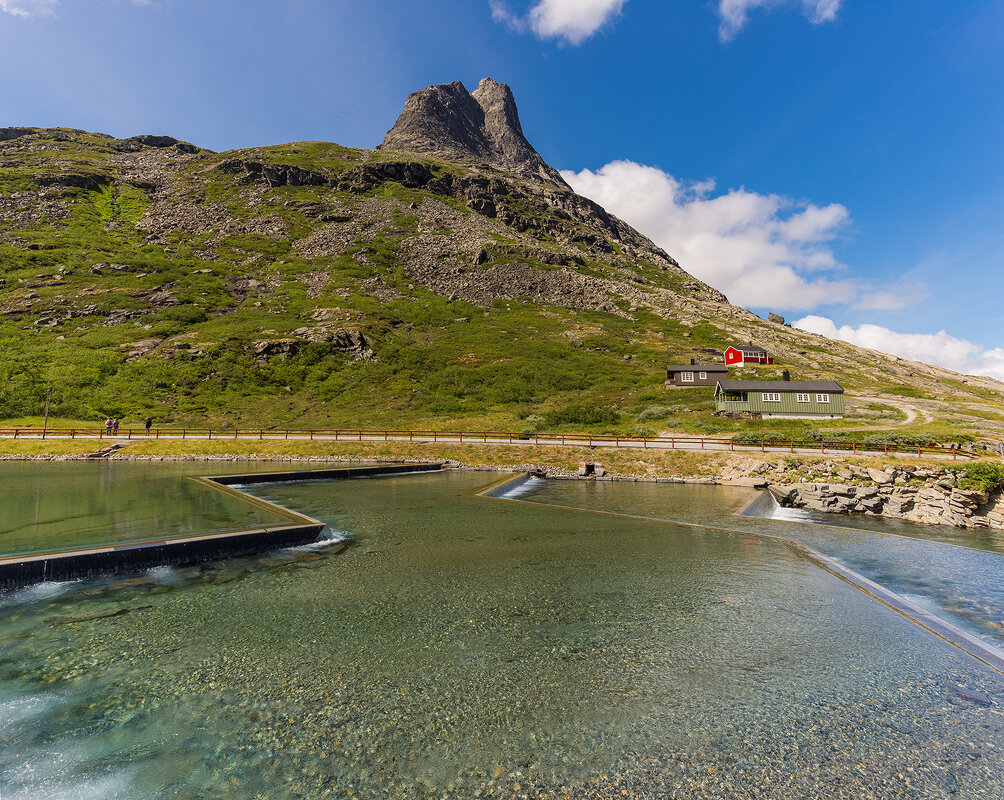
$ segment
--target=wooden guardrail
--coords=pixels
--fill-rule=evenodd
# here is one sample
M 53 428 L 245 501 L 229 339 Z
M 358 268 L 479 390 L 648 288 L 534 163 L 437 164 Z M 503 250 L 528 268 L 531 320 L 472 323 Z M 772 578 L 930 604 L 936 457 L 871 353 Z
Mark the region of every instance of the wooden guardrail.
M 818 451 L 822 454 L 903 454 L 971 459 L 974 454 L 952 447 L 879 444 L 848 441 L 743 439 L 704 437 L 638 437 L 617 435 L 526 433 L 494 431 L 463 431 L 342 429 L 208 428 L 121 428 L 116 432 L 110 432 L 103 426 L 73 428 L 52 428 L 20 427 L 0 428 L 0 438 L 71 438 L 131 440 L 142 439 L 170 439 L 291 440 L 443 442 L 509 444 L 530 443 L 549 446 L 634 447 L 649 449 L 786 451 L 791 452 Z

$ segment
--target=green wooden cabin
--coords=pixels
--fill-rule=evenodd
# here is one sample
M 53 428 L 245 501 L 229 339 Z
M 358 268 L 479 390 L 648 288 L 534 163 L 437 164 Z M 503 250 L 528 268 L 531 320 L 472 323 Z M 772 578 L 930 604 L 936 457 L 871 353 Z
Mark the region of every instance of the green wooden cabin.
M 831 381 L 735 381 L 723 380 L 717 382 L 715 394 L 717 411 L 749 412 L 767 418 L 842 418 L 844 413 L 844 390 L 838 383 Z

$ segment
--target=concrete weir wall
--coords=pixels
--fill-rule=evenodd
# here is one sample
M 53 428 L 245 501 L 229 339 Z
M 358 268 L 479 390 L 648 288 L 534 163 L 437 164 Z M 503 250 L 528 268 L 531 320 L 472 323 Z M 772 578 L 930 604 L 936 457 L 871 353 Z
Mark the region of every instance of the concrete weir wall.
M 501 481 L 488 487 L 477 494 L 483 497 L 496 498 L 502 497 L 509 492 L 523 485 L 532 477 L 530 473 L 525 472 L 510 478 Z
M 210 489 L 234 495 L 249 503 L 265 508 L 289 522 L 219 533 L 195 534 L 41 552 L 36 554 L 0 557 L 0 590 L 10 590 L 45 581 L 72 580 L 167 565 L 179 565 L 268 551 L 317 541 L 325 527 L 324 522 L 245 493 L 233 486 L 311 480 L 332 480 L 433 471 L 442 469 L 442 463 L 430 463 L 261 473 L 195 478 Z

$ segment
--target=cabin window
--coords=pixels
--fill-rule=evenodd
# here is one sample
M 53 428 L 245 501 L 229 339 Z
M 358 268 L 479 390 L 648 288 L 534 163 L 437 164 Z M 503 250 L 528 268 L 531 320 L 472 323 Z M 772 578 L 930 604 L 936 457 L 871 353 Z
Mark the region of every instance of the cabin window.
M 702 380 L 706 380 L 707 378 L 707 372 L 700 372 L 698 377 Z
M 816 403 L 830 403 L 830 398 L 829 394 L 816 394 Z
M 807 393 L 797 393 L 797 403 L 810 403 L 810 395 Z
M 681 382 L 694 382 L 694 372 L 681 372 L 681 379 L 680 377 Z
M 764 402 L 780 402 L 781 398 L 779 393 L 763 393 L 762 397 Z

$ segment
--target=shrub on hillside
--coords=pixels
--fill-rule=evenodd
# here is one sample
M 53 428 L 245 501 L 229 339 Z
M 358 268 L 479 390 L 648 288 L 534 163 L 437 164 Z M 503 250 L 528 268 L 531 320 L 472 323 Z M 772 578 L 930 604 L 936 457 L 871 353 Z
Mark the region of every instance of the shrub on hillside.
M 608 407 L 600 407 L 583 403 L 573 405 L 559 410 L 547 412 L 545 418 L 547 425 L 551 427 L 566 425 L 579 425 L 616 424 L 620 419 L 620 415 L 615 409 Z
M 642 437 L 646 438 L 655 436 L 655 431 L 648 427 L 641 425 L 634 425 L 628 428 L 628 435 L 635 437 Z
M 1004 463 L 994 462 L 981 462 L 968 466 L 963 472 L 960 487 L 964 489 L 973 489 L 984 492 L 990 492 L 1004 488 Z
M 534 433 L 542 430 L 545 426 L 547 422 L 545 418 L 539 415 L 533 414 L 529 414 L 524 417 L 524 427 L 522 431 L 524 433 Z
M 672 412 L 672 408 L 664 406 L 653 405 L 647 407 L 638 414 L 637 419 L 641 421 L 662 420 L 669 416 Z

